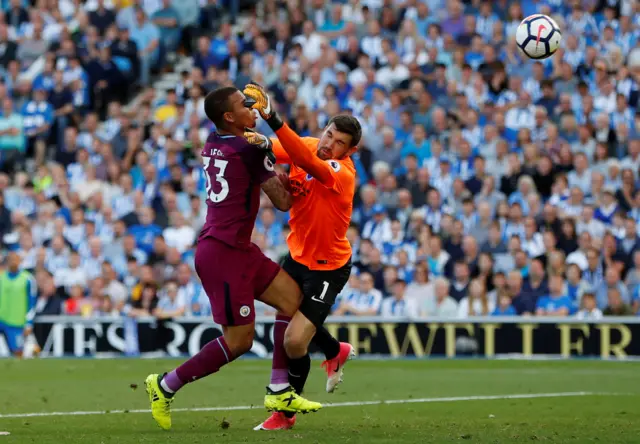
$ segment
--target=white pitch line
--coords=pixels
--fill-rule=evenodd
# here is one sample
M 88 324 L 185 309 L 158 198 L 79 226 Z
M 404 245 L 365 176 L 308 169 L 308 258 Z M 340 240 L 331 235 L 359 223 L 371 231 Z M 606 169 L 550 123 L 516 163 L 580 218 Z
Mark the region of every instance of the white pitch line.
M 595 395 L 607 395 L 607 393 L 588 392 L 582 391 L 580 392 L 538 393 L 520 394 L 490 395 L 451 397 L 419 398 L 392 400 L 359 401 L 322 404 L 323 408 L 378 405 L 421 403 L 456 402 L 490 400 L 527 399 L 565 397 L 575 397 Z M 86 411 L 52 412 L 23 413 L 13 414 L 0 414 L 0 419 L 38 417 L 69 416 L 101 415 L 108 414 L 139 413 L 150 413 L 149 409 L 137 409 L 133 410 Z M 263 409 L 262 405 L 247 405 L 243 406 L 212 407 L 178 408 L 172 409 L 172 412 L 201 412 L 224 411 L 238 411 L 258 409 Z

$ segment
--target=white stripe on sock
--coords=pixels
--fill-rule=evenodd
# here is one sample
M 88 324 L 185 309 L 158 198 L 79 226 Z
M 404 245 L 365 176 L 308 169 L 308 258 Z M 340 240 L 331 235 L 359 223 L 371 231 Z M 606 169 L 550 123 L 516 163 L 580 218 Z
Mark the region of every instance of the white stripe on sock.
M 164 379 L 165 378 L 163 378 L 160 383 L 160 385 L 164 391 L 165 391 L 168 393 L 175 393 L 166 383 Z
M 230 361 L 229 357 L 226 351 L 224 346 L 220 340 L 220 337 L 219 337 L 216 339 L 224 353 L 227 361 L 228 364 Z
M 289 387 L 289 384 L 287 383 L 273 384 L 274 383 L 270 384 L 269 385 L 269 389 L 274 392 L 278 392 L 285 389 L 285 388 Z

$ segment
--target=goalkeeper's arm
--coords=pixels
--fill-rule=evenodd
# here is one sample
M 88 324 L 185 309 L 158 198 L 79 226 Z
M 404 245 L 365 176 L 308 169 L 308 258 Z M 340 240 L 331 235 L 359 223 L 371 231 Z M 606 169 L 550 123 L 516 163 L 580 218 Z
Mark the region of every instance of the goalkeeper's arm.
M 282 143 L 283 148 L 289 156 L 292 162 L 322 183 L 324 185 L 331 188 L 335 183 L 333 175 L 333 171 L 329 164 L 321 160 L 312 152 L 307 149 L 302 139 L 284 123 L 273 106 L 267 93 L 263 87 L 256 83 L 252 82 L 245 86 L 243 92 L 246 96 L 251 98 L 256 101 L 253 106 L 276 134 Z
M 333 175 L 333 171 L 329 164 L 317 157 L 315 153 L 308 149 L 304 142 L 287 124 L 283 124 L 280 128 L 275 131 L 282 144 L 283 148 L 289 156 L 293 164 L 297 165 L 323 184 L 328 187 L 332 187 L 335 180 Z

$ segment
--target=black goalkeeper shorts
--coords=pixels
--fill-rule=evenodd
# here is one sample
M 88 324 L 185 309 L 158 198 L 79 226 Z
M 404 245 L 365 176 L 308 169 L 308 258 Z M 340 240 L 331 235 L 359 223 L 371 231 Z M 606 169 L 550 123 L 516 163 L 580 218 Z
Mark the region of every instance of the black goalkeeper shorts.
M 282 263 L 282 269 L 288 273 L 300 286 L 303 296 L 299 311 L 313 323 L 317 328 L 321 327 L 330 313 L 337 296 L 342 290 L 348 281 L 352 269 L 351 259 L 341 268 L 334 270 L 311 270 L 306 266 L 295 261 L 289 253 Z

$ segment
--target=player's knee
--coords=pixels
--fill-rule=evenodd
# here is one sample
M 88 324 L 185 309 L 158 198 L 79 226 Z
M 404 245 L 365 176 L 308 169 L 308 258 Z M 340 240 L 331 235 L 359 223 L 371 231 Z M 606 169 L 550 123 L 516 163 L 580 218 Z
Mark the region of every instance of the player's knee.
M 238 357 L 250 351 L 253 345 L 253 331 L 251 334 L 233 335 L 229 337 L 225 337 L 225 340 L 230 351 L 234 357 Z
M 284 342 L 284 346 L 286 353 L 288 357 L 294 359 L 299 358 L 307 354 L 308 344 L 301 335 L 297 335 L 289 329 L 285 333 Z
M 293 300 L 291 301 L 286 301 L 285 303 L 281 304 L 280 305 L 279 310 L 278 310 L 280 314 L 285 315 L 283 316 L 293 317 L 297 310 L 298 310 L 299 304 L 299 300 Z

